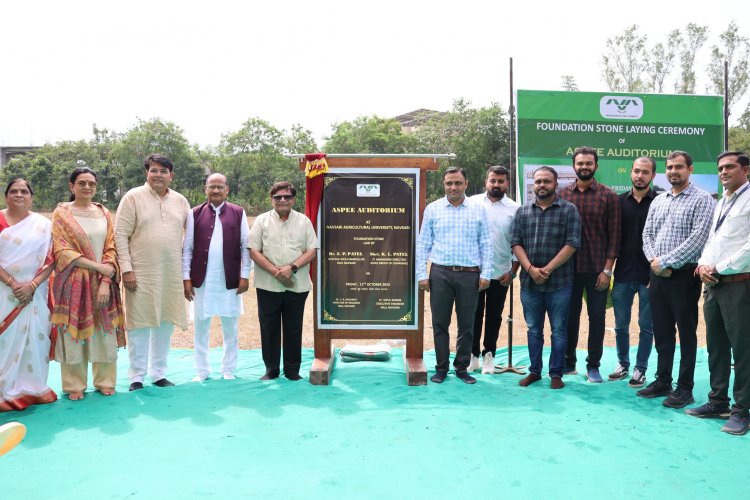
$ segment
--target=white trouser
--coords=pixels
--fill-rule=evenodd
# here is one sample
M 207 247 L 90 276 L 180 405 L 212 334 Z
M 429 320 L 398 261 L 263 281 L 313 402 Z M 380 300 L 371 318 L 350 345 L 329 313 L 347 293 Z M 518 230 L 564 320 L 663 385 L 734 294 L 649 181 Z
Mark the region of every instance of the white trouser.
M 233 375 L 237 365 L 238 333 L 239 317 L 220 316 L 223 338 L 222 375 Z M 210 375 L 211 371 L 209 360 L 209 342 L 211 317 L 204 319 L 194 319 L 194 331 L 195 365 L 197 375 L 202 378 L 206 378 Z
M 168 355 L 171 335 L 174 329 L 174 324 L 167 322 L 163 322 L 157 327 L 149 327 L 134 329 L 127 332 L 127 337 L 130 364 L 128 375 L 131 382 L 142 382 L 147 372 L 152 381 L 162 380 L 166 375 Z

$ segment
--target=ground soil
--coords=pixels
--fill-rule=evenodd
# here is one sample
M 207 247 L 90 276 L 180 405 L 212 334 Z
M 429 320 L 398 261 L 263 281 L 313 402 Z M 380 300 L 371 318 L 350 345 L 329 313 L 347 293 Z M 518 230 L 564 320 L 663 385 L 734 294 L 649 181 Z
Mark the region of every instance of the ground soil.
M 249 349 L 260 348 L 260 341 L 255 290 L 252 286 L 243 297 L 245 313 L 240 320 L 239 345 L 241 349 Z M 526 345 L 526 326 L 520 301 L 520 282 L 515 280 L 513 289 L 512 312 L 512 335 L 514 345 Z M 304 320 L 303 347 L 314 347 L 313 318 L 313 301 L 311 295 L 307 301 Z M 186 331 L 175 330 L 172 340 L 173 347 L 193 348 L 192 323 Z M 424 349 L 429 350 L 434 348 L 429 302 L 428 296 L 425 303 Z M 508 318 L 510 314 L 511 295 L 509 292 L 503 313 L 500 338 L 498 343 L 499 347 L 508 346 Z M 611 307 L 606 315 L 605 346 L 615 346 L 614 317 Z M 588 318 L 584 308 L 582 315 L 578 346 L 579 349 L 586 349 L 588 338 Z M 637 310 L 637 296 L 634 302 L 631 324 L 631 345 L 638 345 Z M 221 335 L 219 319 L 212 320 L 211 333 L 211 347 L 221 346 Z M 705 346 L 706 329 L 702 314 L 700 314 L 698 329 L 698 346 Z M 455 349 L 455 314 L 451 329 L 452 344 L 451 348 Z M 545 343 L 549 346 L 549 327 L 547 323 L 545 337 Z M 345 340 L 336 340 L 335 345 L 339 347 L 350 342 Z M 254 217 L 248 217 L 248 222 L 252 224 Z M 702 311 L 702 299 L 699 306 Z

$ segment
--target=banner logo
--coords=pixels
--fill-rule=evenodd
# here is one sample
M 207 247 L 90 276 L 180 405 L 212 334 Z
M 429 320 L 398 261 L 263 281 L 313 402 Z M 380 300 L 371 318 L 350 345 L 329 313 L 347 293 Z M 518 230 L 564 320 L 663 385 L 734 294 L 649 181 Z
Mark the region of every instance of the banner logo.
M 603 96 L 600 101 L 600 113 L 602 117 L 616 119 L 640 119 L 643 115 L 643 102 L 640 98 L 632 96 Z
M 357 193 L 357 197 L 380 197 L 380 184 L 357 184 L 356 187 Z

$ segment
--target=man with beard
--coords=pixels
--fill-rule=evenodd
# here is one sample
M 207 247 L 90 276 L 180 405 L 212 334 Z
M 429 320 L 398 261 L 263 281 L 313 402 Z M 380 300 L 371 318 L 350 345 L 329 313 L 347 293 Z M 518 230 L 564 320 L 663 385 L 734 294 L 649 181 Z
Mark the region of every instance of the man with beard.
M 616 192 L 597 182 L 594 177 L 598 166 L 598 156 L 595 149 L 581 146 L 574 151 L 572 160 L 577 180 L 559 191 L 559 196 L 574 204 L 578 209 L 582 225 L 581 244 L 576 255 L 567 331 L 566 374 L 576 374 L 576 354 L 584 289 L 587 297 L 587 309 L 589 320 L 587 368 L 587 380 L 592 383 L 603 383 L 599 369 L 603 348 L 607 295 L 620 242 L 620 205 Z
M 642 387 L 645 382 L 645 375 L 653 341 L 653 333 L 650 303 L 648 297 L 649 263 L 644 254 L 642 235 L 650 205 L 655 196 L 655 191 L 649 187 L 655 175 L 656 163 L 651 157 L 639 157 L 634 162 L 630 173 L 632 189 L 618 196 L 621 210 L 621 246 L 614 274 L 612 298 L 615 320 L 616 346 L 619 363 L 608 380 L 621 380 L 628 376 L 630 361 L 630 342 L 629 329 L 634 295 L 638 294 L 639 313 L 638 324 L 640 331 L 635 367 L 629 383 L 630 387 Z
M 470 372 L 480 368 L 480 353 L 482 358 L 481 365 L 483 374 L 494 374 L 494 361 L 501 322 L 501 318 L 508 289 L 518 270 L 519 264 L 513 259 L 510 242 L 513 219 L 520 204 L 506 196 L 509 174 L 508 170 L 501 166 L 491 166 L 488 170 L 485 184 L 486 192 L 469 197 L 470 201 L 484 206 L 493 246 L 492 276 L 489 287 L 479 293 L 474 323 L 472 354 L 468 370 Z M 480 343 L 484 321 L 484 337 L 483 348 L 480 352 Z
M 658 356 L 656 380 L 636 394 L 641 397 L 650 398 L 668 396 L 663 402 L 664 407 L 681 408 L 695 401 L 692 394 L 697 346 L 698 303 L 700 292 L 700 280 L 694 275 L 698 259 L 708 236 L 715 202 L 711 195 L 695 187 L 689 180 L 693 167 L 692 157 L 684 151 L 674 151 L 666 159 L 666 177 L 672 186 L 671 190 L 656 197 L 651 205 L 643 233 L 643 251 L 650 264 L 649 300 L 651 304 L 655 345 Z M 672 391 L 672 375 L 675 346 L 675 323 L 679 332 L 681 354 L 677 387 Z
M 742 152 L 724 152 L 718 158 L 718 170 L 724 190 L 722 201 L 716 208 L 708 241 L 698 262 L 699 277 L 707 287 L 703 309 L 707 327 L 707 341 L 711 391 L 708 396 L 708 402 L 699 407 L 686 410 L 687 415 L 703 418 L 730 418 L 721 430 L 734 435 L 742 435 L 746 433 L 750 424 L 750 340 L 746 330 L 750 320 L 750 246 L 748 232 L 750 224 L 750 188 L 747 177 L 750 170 L 750 158 Z M 733 395 L 735 402 L 730 411 L 728 392 L 731 370 L 732 354 L 735 362 Z
M 574 271 L 571 258 L 580 244 L 581 226 L 579 214 L 574 205 L 556 196 L 557 174 L 553 168 L 542 166 L 534 172 L 534 192 L 537 199 L 528 202 L 517 210 L 514 222 L 511 245 L 523 271 L 521 275 L 521 300 L 528 329 L 528 345 L 530 360 L 529 375 L 519 381 L 519 385 L 526 387 L 541 380 L 544 321 L 545 312 L 549 318 L 552 334 L 551 339 L 552 349 L 549 362 L 549 372 L 552 390 L 565 387 L 562 379 L 565 360 L 567 319 Z

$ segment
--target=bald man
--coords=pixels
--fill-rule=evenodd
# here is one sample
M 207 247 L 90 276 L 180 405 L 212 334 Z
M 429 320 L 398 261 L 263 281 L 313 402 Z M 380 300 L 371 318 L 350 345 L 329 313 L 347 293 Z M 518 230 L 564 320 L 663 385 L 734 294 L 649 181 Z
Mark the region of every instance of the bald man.
M 229 186 L 226 177 L 222 174 L 214 173 L 207 178 L 205 188 L 207 201 L 193 209 L 187 220 L 183 249 L 183 281 L 185 298 L 194 303 L 195 364 L 196 375 L 193 381 L 199 382 L 209 378 L 211 371 L 209 360 L 209 332 L 212 316 L 221 317 L 224 350 L 222 362 L 222 377 L 227 380 L 233 379 L 237 363 L 237 350 L 239 317 L 242 312 L 241 294 L 247 291 L 252 263 L 247 246 L 249 231 L 246 217 L 242 207 L 228 202 Z

